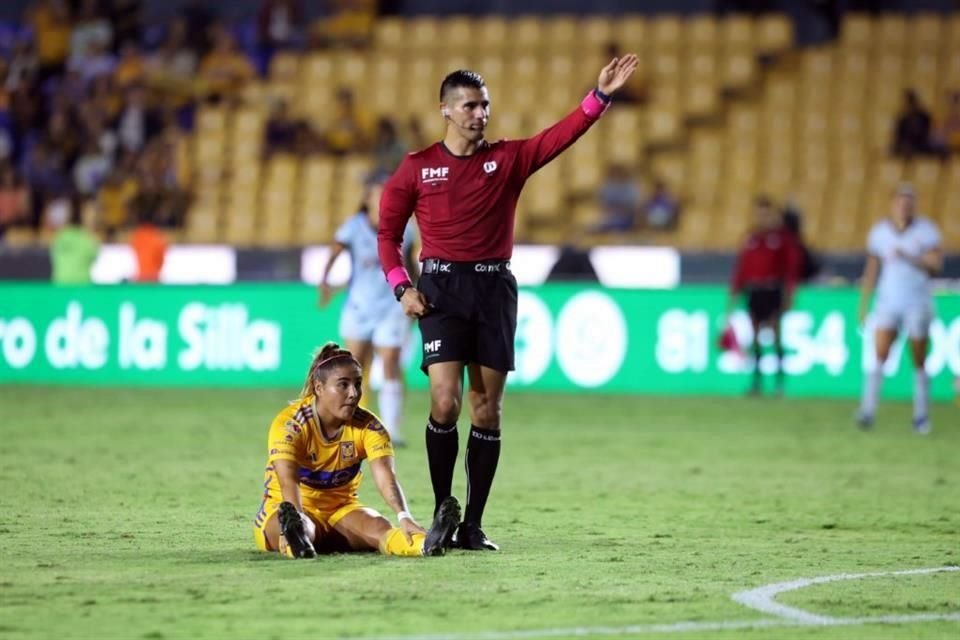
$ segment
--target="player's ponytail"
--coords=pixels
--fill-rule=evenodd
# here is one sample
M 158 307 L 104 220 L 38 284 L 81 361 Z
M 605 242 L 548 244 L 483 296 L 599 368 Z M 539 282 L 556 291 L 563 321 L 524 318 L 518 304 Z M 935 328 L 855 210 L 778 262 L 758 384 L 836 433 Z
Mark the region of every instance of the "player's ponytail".
M 316 382 L 324 382 L 332 369 L 337 366 L 346 362 L 351 362 L 360 368 L 360 364 L 350 351 L 342 348 L 337 343 L 330 341 L 315 352 L 301 393 L 301 398 L 313 393 Z

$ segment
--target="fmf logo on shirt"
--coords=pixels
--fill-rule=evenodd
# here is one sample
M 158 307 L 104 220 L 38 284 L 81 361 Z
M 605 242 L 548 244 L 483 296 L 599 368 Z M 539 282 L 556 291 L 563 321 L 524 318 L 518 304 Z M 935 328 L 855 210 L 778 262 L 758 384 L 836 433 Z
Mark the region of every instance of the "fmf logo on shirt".
M 484 163 L 483 168 L 486 173 L 490 174 L 496 170 L 498 165 L 496 161 L 489 161 Z
M 438 352 L 441 346 L 442 341 L 438 339 L 437 340 L 429 341 L 424 343 L 424 351 L 427 353 L 434 353 Z
M 448 180 L 449 167 L 445 167 L 429 168 L 425 167 L 421 169 L 421 177 L 423 182 L 427 183 L 431 182 L 444 181 Z

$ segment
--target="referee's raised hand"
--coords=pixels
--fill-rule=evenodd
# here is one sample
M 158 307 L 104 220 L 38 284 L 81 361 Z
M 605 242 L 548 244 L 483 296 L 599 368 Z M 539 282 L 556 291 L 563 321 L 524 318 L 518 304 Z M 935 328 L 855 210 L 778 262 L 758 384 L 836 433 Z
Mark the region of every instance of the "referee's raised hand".
M 400 301 L 402 307 L 405 314 L 411 318 L 419 318 L 425 316 L 429 311 L 429 304 L 423 294 L 418 290 L 411 286 L 404 291 Z
M 598 79 L 597 86 L 600 92 L 607 95 L 611 95 L 622 86 L 634 72 L 638 64 L 638 58 L 636 54 L 628 54 L 618 58 L 613 58 L 600 72 Z

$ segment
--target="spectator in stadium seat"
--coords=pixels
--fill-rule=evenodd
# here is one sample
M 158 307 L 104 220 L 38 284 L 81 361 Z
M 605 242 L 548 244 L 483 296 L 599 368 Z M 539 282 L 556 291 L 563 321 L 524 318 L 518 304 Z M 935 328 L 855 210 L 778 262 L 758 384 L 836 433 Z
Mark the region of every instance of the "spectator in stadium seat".
M 186 22 L 182 19 L 175 19 L 169 24 L 166 36 L 160 46 L 148 59 L 146 65 L 147 85 L 169 96 L 169 103 L 176 108 L 183 108 L 192 97 L 198 58 L 194 50 L 187 46 L 187 31 Z
M 369 115 L 357 107 L 352 90 L 342 86 L 336 93 L 336 104 L 330 123 L 325 132 L 325 142 L 328 150 L 336 154 L 345 154 L 351 152 L 364 151 L 370 148 L 372 135 Z
M 299 45 L 305 25 L 305 13 L 303 4 L 301 0 L 263 0 L 257 15 L 258 40 L 265 67 L 268 68 L 270 59 L 276 51 L 295 47 Z
M 15 168 L 9 162 L 5 162 L 0 165 L 0 240 L 1 242 L 7 228 L 27 222 L 29 210 L 29 192 L 23 181 L 17 173 Z
M 221 29 L 217 35 L 213 50 L 204 57 L 201 63 L 199 73 L 204 89 L 204 93 L 208 98 L 230 100 L 238 96 L 243 87 L 256 75 L 254 68 L 249 59 L 238 50 L 234 38 L 226 29 Z
M 36 44 L 39 67 L 38 71 L 40 83 L 62 72 L 69 54 L 72 27 L 68 7 L 65 0 L 36 0 L 27 7 L 23 21 L 32 28 Z
M 290 116 L 287 100 L 278 99 L 273 105 L 270 115 L 264 128 L 264 154 L 268 156 L 278 153 L 289 153 L 294 150 L 299 122 Z
M 129 242 L 136 258 L 137 270 L 134 281 L 144 283 L 154 283 L 159 281 L 168 246 L 167 239 L 161 230 L 157 228 L 149 214 L 145 212 L 138 212 L 139 222 L 130 235 Z
M 27 158 L 26 177 L 30 190 L 30 202 L 31 206 L 30 219 L 31 226 L 35 228 L 39 227 L 43 219 L 44 213 L 50 200 L 68 194 L 72 191 L 72 183 L 67 171 L 63 155 L 44 140 L 40 140 L 31 148 Z
M 112 167 L 112 162 L 102 150 L 97 142 L 91 139 L 87 141 L 82 153 L 77 160 L 73 169 L 74 183 L 76 191 L 84 197 L 93 196 L 104 182 Z
M 109 21 L 100 11 L 97 0 L 81 0 L 77 16 L 70 37 L 70 60 L 78 60 L 90 56 L 92 51 L 110 51 L 113 41 L 113 29 Z
M 386 555 L 409 557 L 444 555 L 445 541 L 459 525 L 460 507 L 455 498 L 444 500 L 428 533 L 412 518 L 394 469 L 394 452 L 390 437 L 378 417 L 361 407 L 363 369 L 352 353 L 331 342 L 316 352 L 299 398 L 279 413 L 271 423 L 268 436 L 268 454 L 262 499 L 253 523 L 256 546 L 263 551 L 277 551 L 291 558 L 314 558 L 317 552 L 350 551 L 379 551 Z M 357 500 L 357 490 L 361 482 L 360 465 L 365 459 L 380 495 L 396 516 L 397 525 Z
M 658 230 L 668 230 L 676 227 L 679 213 L 679 204 L 676 198 L 671 192 L 665 182 L 658 179 L 654 184 L 654 191 L 644 205 L 645 215 L 645 223 L 648 228 Z
M 28 40 L 20 40 L 15 45 L 7 69 L 5 84 L 6 89 L 12 92 L 22 88 L 31 88 L 37 75 L 39 63 L 32 43 Z
M 137 181 L 127 168 L 128 160 L 125 156 L 111 172 L 97 194 L 97 201 L 100 225 L 104 230 L 107 239 L 112 239 L 118 231 L 125 227 L 130 222 L 130 210 L 131 204 L 139 189 Z
M 133 86 L 127 93 L 126 104 L 117 118 L 116 127 L 122 149 L 129 153 L 136 153 L 142 150 L 146 144 L 162 131 L 164 124 L 162 116 L 158 110 L 148 107 L 146 90 L 141 86 Z
M 133 41 L 127 41 L 121 46 L 119 59 L 113 73 L 114 84 L 122 91 L 136 84 L 143 84 L 146 72 L 146 62 L 138 44 Z
M 112 0 L 110 10 L 110 20 L 114 33 L 114 42 L 121 46 L 125 43 L 130 42 L 137 43 L 141 41 L 143 33 L 144 13 L 144 0 Z
M 637 181 L 627 166 L 620 164 L 613 164 L 608 167 L 604 181 L 598 191 L 598 195 L 603 219 L 600 224 L 591 229 L 592 233 L 624 232 L 634 230 L 643 201 L 643 194 Z
M 52 270 L 52 282 L 56 284 L 89 284 L 92 280 L 91 271 L 99 251 L 100 242 L 94 234 L 83 226 L 80 203 L 76 200 L 62 199 L 51 212 L 49 223 L 55 230 L 50 247 L 50 254 Z
M 916 155 L 933 153 L 933 148 L 931 141 L 931 117 L 928 110 L 923 106 L 915 90 L 904 90 L 904 102 L 895 124 L 892 151 L 894 155 L 908 159 Z
M 211 30 L 216 21 L 217 17 L 215 10 L 210 7 L 206 0 L 188 0 L 179 13 L 185 25 L 186 33 L 186 44 L 199 59 L 206 55 L 210 50 L 212 45 Z
M 734 309 L 742 293 L 746 293 L 748 310 L 753 330 L 753 350 L 754 358 L 753 381 L 749 391 L 751 395 L 759 395 L 762 391 L 761 351 L 759 336 L 762 329 L 769 328 L 773 331 L 777 362 L 776 383 L 776 394 L 782 394 L 784 385 L 783 359 L 784 355 L 780 331 L 780 321 L 783 314 L 791 307 L 798 276 L 800 252 L 791 235 L 782 228 L 781 220 L 770 199 L 764 196 L 755 198 L 753 227 L 738 255 L 731 283 L 728 314 Z
M 409 149 L 399 137 L 395 123 L 390 118 L 382 117 L 377 120 L 376 132 L 373 149 L 374 159 L 374 171 L 389 174 L 393 172 L 403 159 Z
M 79 72 L 83 85 L 88 86 L 99 77 L 105 75 L 112 75 L 116 64 L 116 59 L 110 51 L 109 47 L 101 42 L 96 40 L 90 42 L 86 47 L 83 54 L 72 56 L 68 62 L 68 69 Z
M 799 282 L 808 282 L 815 278 L 821 269 L 820 260 L 805 240 L 802 227 L 802 212 L 795 201 L 788 200 L 782 211 L 782 225 L 785 232 L 791 235 L 800 253 L 797 269 Z

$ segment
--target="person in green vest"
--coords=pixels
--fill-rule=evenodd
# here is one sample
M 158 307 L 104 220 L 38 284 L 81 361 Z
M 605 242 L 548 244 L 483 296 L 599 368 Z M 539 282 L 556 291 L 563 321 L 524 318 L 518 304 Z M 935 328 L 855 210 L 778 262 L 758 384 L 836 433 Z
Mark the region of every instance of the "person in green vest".
M 56 225 L 59 221 L 61 225 L 54 235 L 50 248 L 52 268 L 52 282 L 56 284 L 88 284 L 92 282 L 91 271 L 99 250 L 100 242 L 95 234 L 83 226 L 79 202 L 68 201 L 59 204 L 63 207 L 56 215 L 50 215 L 50 222 Z M 57 208 L 56 203 L 50 208 Z

